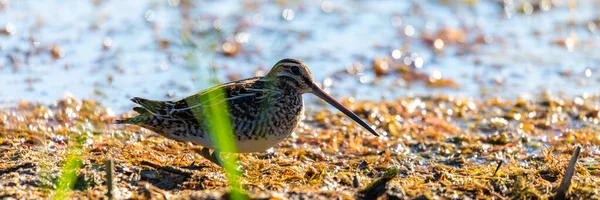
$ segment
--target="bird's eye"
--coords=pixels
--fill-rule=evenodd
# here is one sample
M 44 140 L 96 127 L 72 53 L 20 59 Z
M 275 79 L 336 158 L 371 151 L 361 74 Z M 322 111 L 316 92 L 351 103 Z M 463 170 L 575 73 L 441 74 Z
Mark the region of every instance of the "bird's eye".
M 300 73 L 300 70 L 298 66 L 292 66 L 291 68 L 291 72 L 297 75 L 301 74 Z

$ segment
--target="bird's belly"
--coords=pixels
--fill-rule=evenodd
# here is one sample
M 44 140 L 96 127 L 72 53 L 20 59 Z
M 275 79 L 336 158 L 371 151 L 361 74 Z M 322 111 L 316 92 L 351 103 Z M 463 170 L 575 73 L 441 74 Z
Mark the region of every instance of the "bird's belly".
M 266 123 L 260 126 L 265 128 L 260 131 L 240 132 L 242 130 L 233 130 L 236 134 L 232 138 L 235 144 L 237 152 L 241 153 L 262 152 L 274 146 L 288 137 L 293 131 L 300 119 L 300 117 L 290 120 L 282 120 L 286 122 L 279 123 L 279 126 L 274 126 L 270 123 Z M 212 149 L 218 149 L 225 152 L 223 148 L 219 148 L 219 144 L 216 144 L 204 130 L 196 128 L 198 130 L 175 128 L 170 129 L 153 129 L 153 131 L 170 139 L 182 142 L 191 142 L 191 143 Z M 271 119 L 272 122 L 281 119 Z
M 240 153 L 262 152 L 263 152 L 279 143 L 288 137 L 287 136 L 287 135 L 283 136 L 270 137 L 267 139 L 261 139 L 255 140 L 251 139 L 247 140 L 238 140 L 236 145 L 237 147 L 237 151 Z
M 285 135 L 271 136 L 266 138 L 252 139 L 242 139 L 240 140 L 234 139 L 235 144 L 237 153 L 243 153 L 262 152 L 274 146 L 287 138 L 289 134 Z M 195 144 L 212 149 L 219 149 L 224 152 L 222 148 L 217 148 L 218 145 L 215 144 L 207 138 L 193 137 L 195 138 L 186 138 L 186 140 Z

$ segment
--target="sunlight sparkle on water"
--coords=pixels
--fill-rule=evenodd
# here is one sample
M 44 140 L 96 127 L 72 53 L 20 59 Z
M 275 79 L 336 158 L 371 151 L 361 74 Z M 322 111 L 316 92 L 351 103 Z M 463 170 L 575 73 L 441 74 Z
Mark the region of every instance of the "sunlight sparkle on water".
M 434 42 L 434 47 L 438 50 L 440 50 L 444 48 L 444 44 L 445 45 L 443 40 L 438 38 L 438 40 L 437 38 Z
M 169 69 L 169 64 L 166 62 L 161 62 L 159 66 L 162 71 L 164 71 Z
M 394 50 L 393 50 L 391 54 L 394 59 L 400 59 L 402 55 L 402 52 L 400 50 L 396 49 Z
M 531 15 L 533 13 L 533 9 L 534 9 L 532 4 L 528 2 L 525 2 L 522 6 L 523 12 L 528 15 Z
M 403 60 L 404 64 L 407 65 L 411 65 L 412 63 L 412 59 L 409 57 L 405 57 Z
M 409 25 L 407 25 L 406 27 L 405 25 L 404 31 L 405 35 L 411 37 L 409 36 L 413 36 L 415 34 L 415 30 L 413 26 Z
M 334 10 L 334 6 L 333 2 L 329 1 L 325 1 L 321 4 L 321 8 L 324 12 L 329 13 L 333 11 Z
M 580 97 L 575 97 L 574 100 L 573 100 L 576 105 L 583 105 L 584 103 L 584 99 Z
M 539 2 L 539 6 L 542 11 L 548 11 L 552 8 L 552 4 L 551 0 L 542 0 Z
M 504 0 L 503 2 L 504 6 L 505 16 L 508 18 L 512 18 L 512 16 L 514 12 L 515 6 L 513 0 Z
M 436 80 L 438 80 L 442 78 L 442 75 L 440 71 L 438 70 L 434 70 L 432 73 L 431 79 L 432 78 Z
M 252 22 L 257 25 L 259 25 L 263 24 L 264 20 L 264 18 L 262 14 L 256 13 L 258 14 L 254 14 L 252 17 Z
M 403 22 L 401 17 L 396 15 L 391 18 L 391 23 L 393 27 L 397 27 L 397 28 L 401 26 Z
M 109 37 L 105 37 L 103 40 L 103 47 L 106 49 L 110 48 L 113 42 L 111 38 Z
M 235 38 L 238 43 L 244 44 L 249 42 L 249 37 L 251 36 L 247 33 L 241 32 L 239 33 L 237 33 Z
M 284 9 L 282 13 L 282 17 L 286 20 L 289 21 L 293 20 L 295 16 L 295 12 L 291 9 L 287 8 L 288 9 Z
M 222 25 L 222 21 L 220 19 L 216 19 L 213 21 L 213 25 L 214 29 L 218 29 L 217 30 L 221 29 Z
M 594 21 L 589 21 L 591 22 L 588 22 L 587 26 L 588 30 L 592 33 L 596 33 L 598 27 L 597 27 L 596 23 L 592 22 Z
M 333 84 L 333 79 L 329 77 L 328 77 L 324 79 L 323 83 L 324 87 L 331 87 Z
M 412 53 L 410 57 L 412 61 L 413 63 L 414 61 L 414 66 L 417 68 L 422 68 L 424 63 L 424 62 L 423 58 L 416 53 Z
M 154 21 L 155 17 L 155 14 L 153 10 L 147 10 L 145 13 L 145 19 L 150 22 Z
M 236 49 L 235 45 L 229 42 L 225 42 L 222 46 L 223 51 L 226 52 L 234 52 Z
M 13 23 L 9 22 L 5 25 L 5 29 L 4 31 L 8 34 L 10 35 L 15 33 L 16 31 L 16 27 Z
M 10 4 L 9 0 L 0 0 L 0 10 L 4 10 L 7 9 Z
M 180 2 L 180 0 L 168 0 L 169 5 L 173 7 L 175 7 L 179 6 Z
M 521 114 L 519 113 L 517 113 L 513 115 L 513 118 L 516 120 L 520 120 L 521 118 Z
M 577 41 L 575 37 L 575 35 L 571 34 L 571 36 L 569 36 L 569 37 L 565 39 L 565 46 L 566 46 L 568 51 L 571 52 L 573 52 L 574 49 Z
M 591 78 L 592 72 L 590 68 L 586 68 L 585 72 L 585 76 L 589 78 L 590 76 Z
M 367 83 L 368 81 L 368 77 L 364 76 L 361 76 L 359 79 L 360 83 Z

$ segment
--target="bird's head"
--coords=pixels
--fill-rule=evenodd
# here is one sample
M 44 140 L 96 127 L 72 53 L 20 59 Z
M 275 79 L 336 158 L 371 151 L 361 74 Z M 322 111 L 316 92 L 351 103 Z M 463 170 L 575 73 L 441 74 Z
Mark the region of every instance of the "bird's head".
M 294 59 L 286 58 L 276 63 L 267 75 L 268 78 L 276 80 L 280 83 L 284 82 L 288 85 L 292 85 L 300 94 L 311 93 L 322 99 L 342 112 L 376 136 L 379 136 L 371 127 L 354 113 L 348 109 L 325 92 L 315 84 L 311 73 L 307 66 L 301 61 Z
M 302 94 L 312 92 L 312 86 L 314 83 L 312 75 L 310 71 L 306 65 L 302 62 L 298 60 L 294 59 L 286 58 L 276 63 L 267 75 L 267 77 L 275 79 L 281 82 L 285 82 L 291 85 L 296 89 Z

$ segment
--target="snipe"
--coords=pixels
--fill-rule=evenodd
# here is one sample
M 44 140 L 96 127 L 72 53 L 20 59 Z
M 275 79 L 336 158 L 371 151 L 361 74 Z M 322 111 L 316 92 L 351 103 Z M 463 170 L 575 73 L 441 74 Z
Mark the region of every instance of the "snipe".
M 238 152 L 241 153 L 265 151 L 289 136 L 300 121 L 304 109 L 303 105 L 302 94 L 311 93 L 322 99 L 335 107 L 376 136 L 377 132 L 356 115 L 326 93 L 314 83 L 311 73 L 306 65 L 297 59 L 283 59 L 275 64 L 266 76 L 250 78 L 216 86 L 179 100 L 173 101 L 156 101 L 136 97 L 131 100 L 141 106 L 132 109 L 140 114 L 134 117 L 115 121 L 116 123 L 133 124 L 149 129 L 167 138 L 182 142 L 190 142 L 203 146 L 202 156 L 214 162 L 219 164 L 219 146 L 210 139 L 210 124 L 204 114 L 208 106 L 219 104 L 226 104 Z M 209 103 L 211 94 L 217 92 L 224 93 L 224 99 L 217 100 Z M 210 148 L 215 150 L 212 154 L 208 153 Z

